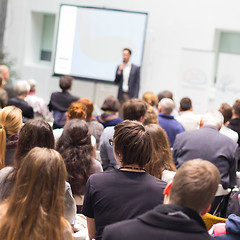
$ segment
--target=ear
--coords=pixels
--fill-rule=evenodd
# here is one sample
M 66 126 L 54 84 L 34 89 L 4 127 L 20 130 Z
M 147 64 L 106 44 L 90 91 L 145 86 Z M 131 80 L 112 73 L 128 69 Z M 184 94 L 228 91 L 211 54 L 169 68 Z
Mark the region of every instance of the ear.
M 158 106 L 158 110 L 160 114 L 162 112 L 162 108 L 159 104 Z
M 182 110 L 180 106 L 179 108 L 179 112 L 182 112 Z
M 240 194 L 238 194 L 238 198 L 239 204 L 240 206 Z
M 143 123 L 144 122 L 144 118 L 145 117 L 141 116 L 138 121 L 141 123 Z
M 169 196 L 171 189 L 172 185 L 172 181 L 170 181 L 165 188 L 163 192 L 164 196 L 165 194 L 164 199 L 164 204 L 168 204 L 169 202 Z
M 210 211 L 211 207 L 211 204 L 210 204 L 200 212 L 200 215 L 203 216 Z

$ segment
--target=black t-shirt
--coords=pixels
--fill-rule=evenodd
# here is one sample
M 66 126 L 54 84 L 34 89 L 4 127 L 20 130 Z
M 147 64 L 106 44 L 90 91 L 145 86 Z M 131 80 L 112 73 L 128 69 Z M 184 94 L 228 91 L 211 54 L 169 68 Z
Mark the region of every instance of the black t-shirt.
M 141 172 L 136 172 L 122 171 L 116 169 L 108 172 L 98 173 L 90 176 L 86 185 L 84 202 L 82 211 L 84 215 L 95 220 L 96 232 L 95 240 L 101 239 L 102 232 L 105 226 L 126 219 L 131 219 L 152 209 L 159 204 L 163 204 L 163 191 L 166 185 L 166 183 L 154 177 L 147 173 Z

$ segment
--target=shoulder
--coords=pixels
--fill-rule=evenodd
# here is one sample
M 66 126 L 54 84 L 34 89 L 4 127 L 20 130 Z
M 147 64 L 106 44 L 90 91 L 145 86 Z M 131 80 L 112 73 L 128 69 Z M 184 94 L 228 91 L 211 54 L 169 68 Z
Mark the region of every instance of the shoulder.
M 101 163 L 97 160 L 93 159 L 92 161 L 91 172 L 94 173 L 102 172 L 103 171 Z

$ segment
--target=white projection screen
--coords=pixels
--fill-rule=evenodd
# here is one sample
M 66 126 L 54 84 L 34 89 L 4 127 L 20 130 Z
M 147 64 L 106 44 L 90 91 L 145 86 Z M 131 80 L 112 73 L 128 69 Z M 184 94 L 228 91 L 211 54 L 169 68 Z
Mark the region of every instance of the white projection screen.
M 120 10 L 101 8 L 76 6 L 64 4 L 60 6 L 58 28 L 56 40 L 55 55 L 53 70 L 55 76 L 66 75 L 70 75 L 76 78 L 87 80 L 102 81 L 113 82 L 115 78 L 116 68 L 122 61 L 122 49 L 127 47 L 132 50 L 131 62 L 141 67 L 147 21 L 147 13 L 126 11 Z

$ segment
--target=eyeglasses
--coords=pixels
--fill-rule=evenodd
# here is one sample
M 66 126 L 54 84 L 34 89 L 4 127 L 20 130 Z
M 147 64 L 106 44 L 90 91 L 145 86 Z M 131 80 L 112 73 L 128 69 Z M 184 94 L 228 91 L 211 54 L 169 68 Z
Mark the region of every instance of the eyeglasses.
M 113 139 L 109 139 L 109 143 L 112 147 L 113 145 Z

